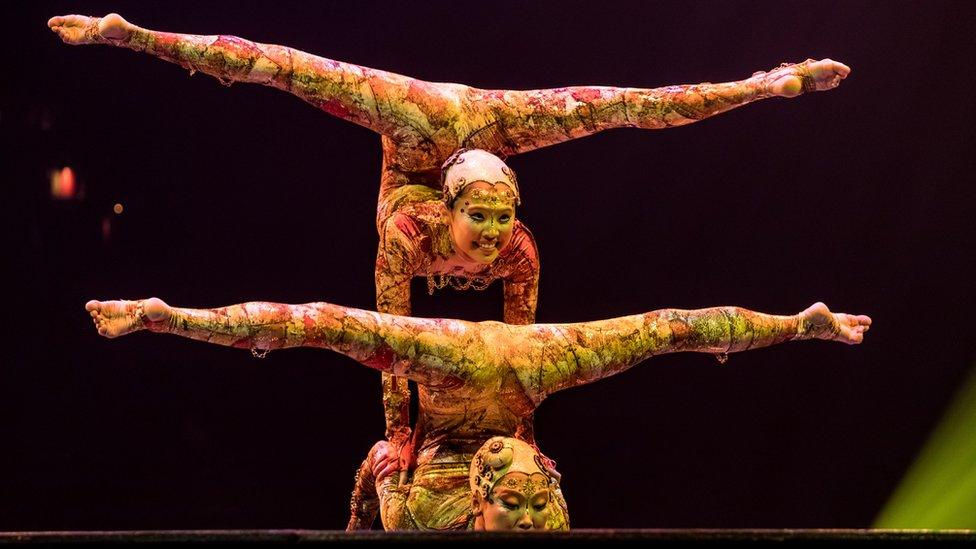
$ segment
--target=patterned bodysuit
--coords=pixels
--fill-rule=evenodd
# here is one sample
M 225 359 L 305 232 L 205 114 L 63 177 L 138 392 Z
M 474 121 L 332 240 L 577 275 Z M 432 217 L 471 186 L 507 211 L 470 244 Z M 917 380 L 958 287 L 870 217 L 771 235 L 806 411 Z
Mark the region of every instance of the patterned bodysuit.
M 311 55 L 288 47 L 258 43 L 232 36 L 204 36 L 161 32 L 138 28 L 123 40 L 108 39 L 98 35 L 96 18 L 85 32 L 90 40 L 144 52 L 218 78 L 222 83 L 251 82 L 280 88 L 335 116 L 360 124 L 381 134 L 383 157 L 377 223 L 380 240 L 376 265 L 377 310 L 384 313 L 410 315 L 410 279 L 415 276 L 443 275 L 480 284 L 499 279 L 504 280 L 504 321 L 511 324 L 530 324 L 535 318 L 539 270 L 538 252 L 531 233 L 517 221 L 512 241 L 492 265 L 468 271 L 446 266 L 452 254 L 445 207 L 439 192 L 440 165 L 459 147 L 480 148 L 504 157 L 596 133 L 605 129 L 627 127 L 657 129 L 685 125 L 771 95 L 761 76 L 730 83 L 671 86 L 653 89 L 583 86 L 521 91 L 480 89 L 458 84 L 434 83 Z M 455 393 L 427 385 L 419 389 L 421 416 L 418 420 L 418 466 L 446 459 L 460 469 L 480 443 L 492 435 L 518 436 L 532 443 L 532 399 L 507 385 L 494 387 L 484 394 L 496 394 L 514 408 L 487 415 L 498 420 L 483 429 L 467 430 L 457 414 L 466 409 Z M 408 385 L 392 371 L 384 370 L 383 379 L 387 438 L 401 445 L 410 437 Z M 419 527 L 442 523 L 417 516 Z
M 266 350 L 293 347 L 320 347 L 342 353 L 366 366 L 414 381 L 421 387 L 420 402 L 427 429 L 412 484 L 400 488 L 397 475 L 391 475 L 380 488 L 381 511 L 386 529 L 452 529 L 470 526 L 471 495 L 468 483 L 468 464 L 479 446 L 491 436 L 515 434 L 543 400 L 555 392 L 615 375 L 654 355 L 682 351 L 729 353 L 767 346 L 795 339 L 830 338 L 840 330 L 835 321 L 812 323 L 798 316 L 767 315 L 733 307 L 690 310 L 667 309 L 607 320 L 571 324 L 525 325 L 395 316 L 321 303 L 294 305 L 256 302 L 205 310 L 173 308 L 170 319 L 157 321 L 140 320 L 147 329 L 239 348 Z M 557 485 L 557 508 L 550 516 L 549 528 L 568 528 L 568 518 Z

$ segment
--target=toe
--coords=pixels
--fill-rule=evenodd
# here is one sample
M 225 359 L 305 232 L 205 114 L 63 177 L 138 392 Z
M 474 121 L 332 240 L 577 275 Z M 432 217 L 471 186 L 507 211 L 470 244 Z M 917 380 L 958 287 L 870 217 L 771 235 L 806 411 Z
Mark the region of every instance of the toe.
M 129 302 L 118 300 L 112 300 L 114 301 L 102 302 L 101 305 L 101 311 L 103 315 L 111 317 L 127 313 L 127 306 Z

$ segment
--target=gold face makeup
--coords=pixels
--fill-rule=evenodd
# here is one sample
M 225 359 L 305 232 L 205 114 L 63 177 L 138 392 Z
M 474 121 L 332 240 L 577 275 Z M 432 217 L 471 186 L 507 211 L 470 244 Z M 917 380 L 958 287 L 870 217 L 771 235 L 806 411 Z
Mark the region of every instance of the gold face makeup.
M 543 464 L 541 456 L 536 448 L 526 442 L 510 437 L 493 437 L 484 443 L 473 458 L 469 474 L 469 482 L 472 492 L 473 513 L 476 518 L 475 529 L 486 530 L 516 530 L 545 529 L 551 514 L 550 502 L 553 497 L 554 480 Z
M 451 212 L 451 236 L 455 252 L 465 261 L 487 264 L 492 263 L 511 240 L 515 222 L 514 195 L 510 187 L 503 183 L 493 184 L 481 181 L 468 184 L 454 202 Z
M 528 474 L 524 472 L 516 471 L 504 475 L 492 491 L 490 500 L 483 501 L 481 508 L 485 530 L 517 530 L 544 529 L 550 512 L 549 505 L 551 494 L 549 488 L 548 477 L 541 473 Z

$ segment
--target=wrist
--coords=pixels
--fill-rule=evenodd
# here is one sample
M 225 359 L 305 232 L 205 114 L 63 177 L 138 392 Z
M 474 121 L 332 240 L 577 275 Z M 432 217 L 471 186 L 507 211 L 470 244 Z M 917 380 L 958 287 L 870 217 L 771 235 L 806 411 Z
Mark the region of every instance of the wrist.
M 408 427 L 396 427 L 387 433 L 387 438 L 390 443 L 400 447 L 405 446 L 410 440 L 412 433 L 411 429 Z

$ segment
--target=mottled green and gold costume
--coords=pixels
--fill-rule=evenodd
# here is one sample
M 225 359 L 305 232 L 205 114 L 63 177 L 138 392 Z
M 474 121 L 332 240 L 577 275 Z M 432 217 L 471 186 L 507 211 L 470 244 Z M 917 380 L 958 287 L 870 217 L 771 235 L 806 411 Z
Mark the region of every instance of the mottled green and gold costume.
M 388 529 L 444 529 L 467 528 L 471 506 L 467 467 L 471 458 L 484 441 L 493 436 L 513 436 L 545 398 L 560 390 L 589 383 L 621 372 L 653 355 L 683 351 L 729 353 L 767 346 L 794 339 L 831 338 L 839 329 L 836 322 L 809 323 L 800 316 L 769 315 L 732 307 L 691 310 L 668 309 L 608 320 L 569 324 L 513 325 L 491 321 L 477 323 L 450 319 L 421 319 L 366 311 L 322 303 L 291 305 L 257 302 L 206 310 L 173 308 L 169 319 L 154 322 L 139 318 L 142 302 L 132 302 L 136 327 L 259 352 L 290 347 L 320 347 L 342 353 L 371 368 L 415 381 L 422 387 L 420 406 L 424 411 L 428 429 L 411 485 L 399 487 L 397 474 L 383 481 L 380 496 L 384 526 Z M 568 528 L 568 515 L 553 512 L 551 528 Z
M 447 230 L 447 211 L 440 194 L 440 165 L 460 147 L 477 148 L 505 157 L 617 127 L 656 129 L 684 125 L 772 95 L 764 72 L 738 82 L 673 86 L 651 89 L 587 86 L 521 91 L 480 89 L 458 84 L 429 82 L 311 55 L 288 47 L 256 43 L 233 36 L 204 36 L 159 32 L 135 27 L 122 38 L 110 39 L 98 34 L 98 18 L 91 18 L 79 43 L 104 43 L 141 51 L 218 78 L 222 83 L 252 82 L 282 89 L 335 116 L 360 124 L 381 134 L 383 161 L 376 224 L 381 239 L 376 262 L 377 310 L 402 317 L 388 317 L 326 305 L 286 306 L 251 304 L 206 312 L 188 312 L 169 330 L 224 344 L 265 348 L 304 345 L 331 347 L 382 371 L 388 439 L 402 447 L 410 437 L 407 378 L 419 382 L 420 415 L 417 432 L 418 468 L 409 487 L 397 487 L 395 478 L 383 485 L 385 527 L 465 528 L 467 460 L 488 436 L 510 434 L 532 443 L 532 412 L 542 399 L 555 390 L 605 377 L 655 353 L 679 350 L 731 351 L 773 343 L 796 334 L 787 317 L 755 316 L 734 308 L 697 318 L 694 312 L 671 312 L 672 318 L 644 315 L 600 323 L 525 327 L 401 318 L 410 314 L 410 279 L 415 276 L 449 276 L 473 280 L 504 280 L 504 322 L 526 326 L 535 320 L 539 272 L 538 251 L 530 232 L 519 223 L 511 243 L 491 265 L 457 271 Z M 373 520 L 366 509 L 357 518 L 355 500 L 352 528 Z M 804 76 L 804 89 L 820 89 Z

